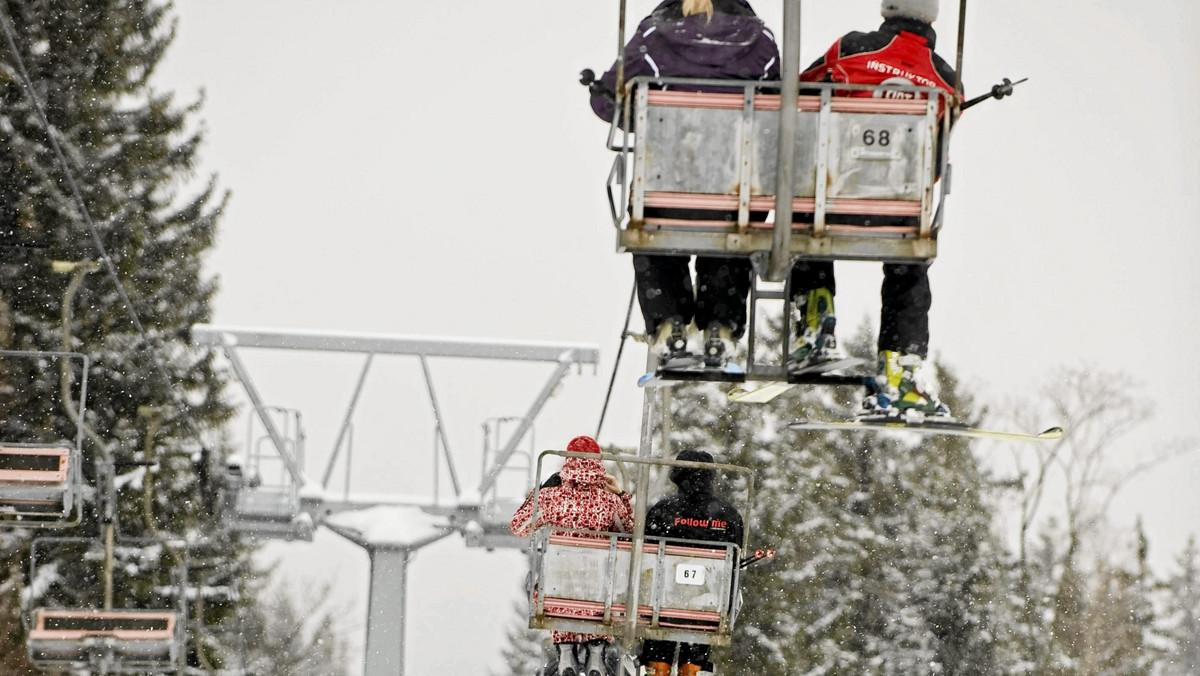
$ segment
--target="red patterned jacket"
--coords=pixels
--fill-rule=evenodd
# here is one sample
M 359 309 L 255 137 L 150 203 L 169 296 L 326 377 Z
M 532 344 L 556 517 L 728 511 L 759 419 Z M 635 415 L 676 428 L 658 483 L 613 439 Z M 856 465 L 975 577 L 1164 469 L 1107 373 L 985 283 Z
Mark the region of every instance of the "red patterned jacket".
M 562 485 L 537 490 L 537 522 L 533 528 L 549 524 L 574 529 L 621 532 L 632 532 L 634 519 L 629 494 L 619 496 L 607 491 L 604 483 L 605 471 L 598 459 L 567 458 L 560 473 Z M 533 508 L 533 493 L 531 492 L 514 516 L 510 525 L 512 532 L 519 536 L 528 536 L 531 531 L 530 520 Z
M 514 516 L 510 524 L 511 531 L 518 536 L 528 536 L 533 529 L 547 524 L 567 528 L 602 531 L 632 532 L 634 520 L 629 494 L 617 495 L 606 490 L 604 478 L 606 473 L 598 459 L 567 458 L 560 473 L 562 485 L 538 489 L 529 495 Z M 582 643 L 596 640 L 611 641 L 607 636 L 572 632 L 552 631 L 552 643 Z M 537 521 L 532 529 L 530 524 L 535 493 L 537 497 Z M 592 617 L 587 613 L 580 613 L 581 617 Z

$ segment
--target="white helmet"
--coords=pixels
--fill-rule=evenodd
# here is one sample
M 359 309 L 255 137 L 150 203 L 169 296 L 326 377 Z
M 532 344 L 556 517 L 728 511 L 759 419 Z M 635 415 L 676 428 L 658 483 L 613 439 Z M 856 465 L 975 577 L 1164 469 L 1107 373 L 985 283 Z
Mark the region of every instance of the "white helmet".
M 937 19 L 939 7 L 938 0 L 882 0 L 881 13 L 884 18 L 905 17 L 916 19 L 931 24 Z

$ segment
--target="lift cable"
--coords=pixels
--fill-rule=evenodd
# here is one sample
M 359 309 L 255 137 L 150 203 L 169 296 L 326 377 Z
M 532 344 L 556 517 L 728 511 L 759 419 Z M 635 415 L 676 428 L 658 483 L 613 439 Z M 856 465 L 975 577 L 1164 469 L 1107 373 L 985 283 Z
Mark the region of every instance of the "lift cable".
M 87 208 L 75 177 L 56 137 L 56 129 L 52 126 L 41 102 L 37 95 L 16 43 L 13 26 L 7 13 L 0 4 L 0 23 L 23 86 L 47 134 L 48 139 L 88 231 L 107 272 L 113 282 L 134 326 L 151 356 L 157 373 L 167 387 L 175 404 L 180 406 L 184 423 L 200 441 L 200 429 L 193 419 L 188 404 L 176 395 L 175 383 L 171 379 L 159 350 L 155 348 L 130 299 Z
M 624 347 L 626 340 L 629 336 L 629 326 L 631 319 L 634 303 L 636 296 L 636 282 L 631 290 L 629 302 L 624 324 L 621 334 L 620 341 L 610 381 L 596 431 L 595 437 L 599 440 L 614 386 Z

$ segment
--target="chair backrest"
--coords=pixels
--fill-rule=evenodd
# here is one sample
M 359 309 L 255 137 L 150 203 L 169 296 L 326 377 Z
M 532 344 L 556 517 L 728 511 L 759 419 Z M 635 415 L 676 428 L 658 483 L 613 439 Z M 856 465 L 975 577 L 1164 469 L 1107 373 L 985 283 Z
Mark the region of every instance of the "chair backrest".
M 797 256 L 875 260 L 923 260 L 935 257 L 935 185 L 940 174 L 938 146 L 949 142 L 939 121 L 946 94 L 937 88 L 913 87 L 912 98 L 885 98 L 896 86 L 811 85 L 822 94 L 801 96 L 797 108 L 797 125 L 790 196 L 794 214 L 791 253 Z M 629 215 L 619 234 L 618 249 L 634 252 L 745 255 L 771 250 L 771 225 L 766 213 L 775 208 L 778 178 L 780 96 L 757 93 L 763 83 L 742 83 L 742 93 L 718 93 L 659 89 L 659 81 L 687 85 L 687 80 L 650 81 L 640 78 L 634 82 L 632 102 L 636 134 L 632 149 L 632 178 L 629 182 Z M 833 95 L 848 87 L 877 90 L 878 98 Z
M 727 645 L 733 625 L 733 600 L 736 596 L 738 547 L 734 544 L 671 540 L 644 543 L 640 571 L 642 596 L 637 600 L 637 638 Z M 536 584 L 530 627 L 621 636 L 626 626 L 623 621 L 631 604 L 626 597 L 631 563 L 632 543 L 627 535 L 582 533 L 553 534 L 548 528 L 538 531 L 534 573 Z
M 114 610 L 39 608 L 33 612 L 32 625 L 27 638 L 30 661 L 38 665 L 52 668 L 85 665 L 98 653 L 105 653 L 116 671 L 142 667 L 168 668 L 177 663 L 183 641 L 178 612 L 162 610 Z
M 3 487 L 8 486 L 14 487 L 36 485 L 48 486 L 63 485 L 67 482 L 71 450 L 63 447 L 30 447 L 0 446 L 0 500 L 4 499 Z
M 69 521 L 74 505 L 78 502 L 76 493 L 77 487 L 72 485 L 72 476 L 79 476 L 78 469 L 71 465 L 78 460 L 78 453 L 65 445 L 36 444 L 0 446 L 0 524 L 22 527 L 44 527 L 72 525 L 75 521 Z

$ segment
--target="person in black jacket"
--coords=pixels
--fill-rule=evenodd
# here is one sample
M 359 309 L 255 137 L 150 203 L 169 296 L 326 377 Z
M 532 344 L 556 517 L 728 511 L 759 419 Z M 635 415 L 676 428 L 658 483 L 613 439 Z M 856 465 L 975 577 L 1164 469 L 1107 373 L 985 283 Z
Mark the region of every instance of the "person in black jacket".
M 746 257 L 696 256 L 694 285 L 689 267 L 691 256 L 667 254 L 634 254 L 633 263 L 638 297 L 652 351 L 659 356 L 661 366 L 673 368 L 694 365 L 701 360 L 687 349 L 689 326 L 704 333 L 704 362 L 711 367 L 724 366 L 747 327 L 747 299 L 753 280 L 752 262 Z M 780 56 L 773 35 L 746 0 L 664 0 L 641 22 L 624 49 L 625 81 L 641 76 L 741 80 L 778 80 Z M 591 107 L 599 117 L 609 122 L 618 114 L 614 106 L 617 71 L 615 62 L 592 89 Z
M 645 535 L 647 539 L 669 538 L 742 544 L 744 529 L 742 517 L 734 506 L 714 493 L 715 470 L 684 467 L 672 467 L 668 478 L 678 487 L 678 492 L 661 499 L 649 509 L 646 520 Z M 676 643 L 668 641 L 646 640 L 642 646 L 641 661 L 647 668 L 647 676 L 665 676 L 670 673 L 670 665 L 674 658 Z M 679 674 L 690 676 L 712 672 L 711 650 L 709 645 L 681 643 L 679 647 Z M 694 462 L 713 463 L 713 456 L 705 451 L 685 450 L 675 456 L 677 460 Z

